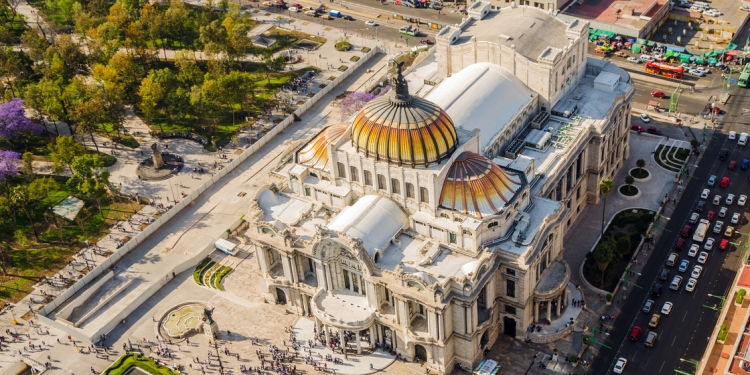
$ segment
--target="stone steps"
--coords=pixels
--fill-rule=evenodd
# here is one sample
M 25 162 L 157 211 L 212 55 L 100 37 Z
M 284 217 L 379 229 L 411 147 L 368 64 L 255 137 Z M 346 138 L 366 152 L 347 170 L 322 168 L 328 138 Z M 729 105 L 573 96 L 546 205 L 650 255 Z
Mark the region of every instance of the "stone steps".
M 544 355 L 544 358 L 542 359 L 542 363 L 545 364 L 545 368 L 552 371 L 559 372 L 566 374 L 570 374 L 575 368 L 573 365 L 566 361 L 564 357 L 561 357 L 557 355 L 549 356 L 551 355 Z

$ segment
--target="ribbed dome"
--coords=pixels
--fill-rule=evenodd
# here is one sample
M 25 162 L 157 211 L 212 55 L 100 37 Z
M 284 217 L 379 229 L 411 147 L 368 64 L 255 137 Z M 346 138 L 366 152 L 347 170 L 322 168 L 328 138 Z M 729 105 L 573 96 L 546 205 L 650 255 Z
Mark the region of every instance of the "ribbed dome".
M 328 153 L 328 145 L 343 135 L 347 127 L 347 123 L 339 123 L 327 127 L 311 140 L 301 149 L 297 152 L 297 163 L 326 171 L 330 171 L 330 159 Z
M 398 66 L 397 77 L 391 81 L 394 88 L 388 95 L 373 100 L 366 104 L 354 119 L 351 132 L 353 145 L 366 156 L 400 165 L 418 166 L 427 166 L 448 159 L 457 146 L 457 134 L 452 121 L 446 113 L 432 102 L 409 95 L 406 83 Z
M 497 214 L 514 196 L 522 186 L 521 181 L 516 174 L 507 173 L 486 157 L 472 152 L 464 152 L 456 158 L 449 170 L 443 185 L 440 200 L 441 207 L 469 214 L 480 218 L 484 215 L 490 215 Z

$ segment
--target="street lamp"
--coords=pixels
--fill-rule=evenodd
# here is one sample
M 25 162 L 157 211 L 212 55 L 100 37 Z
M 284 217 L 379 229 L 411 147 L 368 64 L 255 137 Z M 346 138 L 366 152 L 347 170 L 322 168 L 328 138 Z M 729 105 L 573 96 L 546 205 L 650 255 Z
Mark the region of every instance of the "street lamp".
M 722 296 L 718 295 L 708 294 L 709 298 L 710 297 L 716 298 L 721 300 L 721 305 L 717 309 L 716 305 L 710 306 L 704 304 L 703 306 L 712 310 L 721 312 L 723 309 L 726 302 L 726 298 Z
M 693 375 L 697 374 L 698 369 L 700 365 L 700 362 L 698 362 L 691 360 L 680 358 L 680 362 L 686 362 L 694 365 L 695 369 L 691 372 L 686 372 L 675 369 L 674 371 L 679 374 L 684 375 Z

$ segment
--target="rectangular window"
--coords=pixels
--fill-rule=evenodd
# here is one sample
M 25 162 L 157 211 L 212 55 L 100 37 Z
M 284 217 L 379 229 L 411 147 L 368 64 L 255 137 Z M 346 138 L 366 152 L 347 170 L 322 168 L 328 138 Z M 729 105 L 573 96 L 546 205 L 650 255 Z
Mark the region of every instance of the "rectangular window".
M 457 242 L 457 235 L 453 233 L 449 233 L 449 242 L 452 244 L 456 244 Z
M 350 177 L 353 182 L 357 182 L 359 181 L 358 170 L 356 167 L 352 166 L 350 166 Z
M 365 185 L 370 186 L 374 185 L 373 184 L 371 171 L 364 171 L 364 180 Z
M 412 184 L 410 183 L 406 183 L 406 197 L 409 198 L 414 198 L 414 188 Z
M 385 184 L 386 184 L 385 176 L 384 176 L 380 174 L 377 175 L 378 189 L 383 190 L 387 189 L 386 188 Z
M 311 191 L 309 187 L 304 187 L 304 192 L 305 196 L 309 196 L 311 195 Z
M 510 268 L 506 268 L 506 272 L 508 275 L 515 276 L 516 274 L 515 270 Z
M 509 314 L 514 315 L 517 313 L 516 307 L 508 305 L 505 305 L 505 312 Z
M 345 171 L 345 166 L 343 163 L 339 162 L 337 162 L 338 173 L 338 177 L 342 178 L 346 178 Z
M 391 181 L 392 187 L 392 192 L 395 194 L 400 194 L 400 183 L 398 179 L 393 179 L 392 177 Z
M 506 295 L 511 298 L 515 298 L 515 281 L 513 280 L 506 280 Z
M 427 188 L 424 187 L 420 187 L 420 202 L 425 203 L 429 203 L 429 199 L 428 192 Z

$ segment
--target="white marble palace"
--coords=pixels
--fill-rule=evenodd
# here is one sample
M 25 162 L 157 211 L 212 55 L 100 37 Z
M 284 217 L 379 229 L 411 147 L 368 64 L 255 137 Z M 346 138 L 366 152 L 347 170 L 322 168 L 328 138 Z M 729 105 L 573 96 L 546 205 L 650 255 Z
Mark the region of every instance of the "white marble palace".
M 546 11 L 531 7 L 511 7 L 493 11 L 482 1 L 472 4 L 467 21 L 439 32 L 436 48 L 404 75 L 395 63 L 390 92 L 371 101 L 349 121 L 328 126 L 310 138 L 297 142 L 270 175 L 246 218 L 251 223 L 245 237 L 254 245 L 262 275 L 261 288 L 267 301 L 287 304 L 287 309 L 314 318 L 318 329 L 329 341 L 336 332 L 347 332 L 357 352 L 379 344 L 410 359 L 417 356 L 436 372 L 449 372 L 457 362 L 470 367 L 501 334 L 524 340 L 529 324 L 555 319 L 567 305 L 570 269 L 561 257 L 563 235 L 585 205 L 599 201 L 598 181 L 615 174 L 628 154 L 630 104 L 635 88 L 626 72 L 607 62 L 586 57 L 588 24 L 579 20 L 567 25 Z

